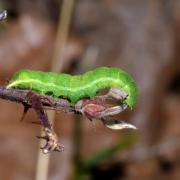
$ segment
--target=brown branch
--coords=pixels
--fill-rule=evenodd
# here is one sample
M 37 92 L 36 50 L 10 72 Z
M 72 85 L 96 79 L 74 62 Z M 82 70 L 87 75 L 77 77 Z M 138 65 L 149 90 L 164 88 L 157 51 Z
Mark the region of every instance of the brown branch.
M 105 104 L 104 100 L 98 97 L 91 99 L 82 99 L 78 101 L 75 105 L 71 105 L 71 103 L 66 99 L 59 99 L 44 95 L 40 95 L 40 94 L 31 90 L 6 89 L 5 87 L 0 87 L 0 98 L 2 99 L 9 100 L 14 102 L 23 104 L 24 108 L 24 113 L 21 119 L 23 119 L 25 115 L 29 108 L 33 108 L 35 110 L 41 125 L 46 136 L 39 137 L 46 140 L 46 145 L 42 148 L 44 153 L 48 153 L 52 151 L 62 151 L 64 147 L 58 144 L 57 136 L 53 128 L 52 124 L 49 120 L 45 110 L 44 111 L 45 107 L 55 110 L 62 111 L 67 113 L 72 112 L 81 114 L 85 116 L 91 120 L 97 120 L 97 119 L 101 120 L 106 127 L 113 129 L 122 129 L 126 128 L 137 129 L 133 125 L 120 121 L 109 118 L 109 116 L 117 114 L 126 109 L 128 107 L 125 105 L 121 105 L 110 107 Z
M 32 106 L 32 102 L 29 101 L 27 97 L 28 97 L 28 95 L 29 91 L 13 89 L 6 89 L 6 88 L 1 86 L 0 89 L 0 98 L 3 99 L 11 101 L 18 103 L 20 103 L 29 107 L 30 109 Z M 50 96 L 41 96 L 43 95 L 39 96 L 41 100 L 42 105 L 51 108 L 51 109 L 66 112 L 75 112 L 75 110 L 74 106 L 71 106 L 69 102 L 67 100 L 63 99 L 57 99 L 53 98 Z
M 54 110 L 57 110 L 65 112 L 73 112 L 77 113 L 78 112 L 82 114 L 80 109 L 81 105 L 78 110 L 78 105 L 72 106 L 69 102 L 68 100 L 62 99 L 56 99 L 50 96 L 47 96 L 41 95 L 31 90 L 6 89 L 5 87 L 0 87 L 0 98 L 3 99 L 23 104 L 24 108 L 24 113 L 22 117 L 22 120 L 29 108 L 33 108 L 35 110 L 39 120 L 45 136 L 39 137 L 47 141 L 45 145 L 42 149 L 44 153 L 48 153 L 52 151 L 62 151 L 64 147 L 63 146 L 58 144 L 58 139 L 56 134 L 51 123 L 48 118 L 46 111 L 44 109 L 45 106 Z
M 2 99 L 9 100 L 14 102 L 23 104 L 24 108 L 24 112 L 23 117 L 23 119 L 26 112 L 27 112 L 29 108 L 33 108 L 36 112 L 39 120 L 40 120 L 41 125 L 46 136 L 38 137 L 43 139 L 47 141 L 46 142 L 45 146 L 41 148 L 43 152 L 44 153 L 48 153 L 54 151 L 61 151 L 65 148 L 64 147 L 63 145 L 58 144 L 58 139 L 53 127 L 49 121 L 46 113 L 44 110 L 44 106 L 49 107 L 54 110 L 58 110 L 66 112 L 75 112 L 75 107 L 71 106 L 68 100 L 62 99 L 56 99 L 52 97 L 48 96 L 43 96 L 34 92 L 30 90 L 28 91 L 12 89 L 7 89 L 4 87 L 0 87 L 0 98 Z

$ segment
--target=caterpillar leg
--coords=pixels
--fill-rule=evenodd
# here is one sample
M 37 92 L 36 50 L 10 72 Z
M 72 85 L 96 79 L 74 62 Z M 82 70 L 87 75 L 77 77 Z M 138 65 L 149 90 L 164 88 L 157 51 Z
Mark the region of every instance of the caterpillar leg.
M 122 100 L 127 98 L 128 95 L 121 90 L 116 88 L 110 88 L 110 89 L 107 94 L 100 96 L 95 96 L 98 98 L 104 101 L 109 99 L 113 99 L 113 98 L 118 100 Z
M 58 140 L 57 136 L 48 120 L 47 114 L 46 113 L 43 108 L 43 106 L 41 102 L 41 99 L 38 94 L 35 93 L 30 91 L 27 95 L 27 101 L 36 112 L 43 128 L 45 134 L 46 135 L 42 137 L 38 137 L 46 140 L 46 142 L 45 146 L 41 148 L 44 154 L 48 153 L 52 151 L 63 151 L 64 147 L 64 146 L 58 144 Z
M 127 107 L 127 105 L 123 104 L 125 105 L 121 105 L 108 108 L 101 112 L 96 115 L 98 119 L 99 118 L 100 119 L 108 116 L 112 116 L 120 113 L 126 109 Z
M 118 100 L 126 99 L 128 95 L 124 92 L 122 90 L 115 88 L 111 88 L 108 93 L 108 97 L 109 96 Z

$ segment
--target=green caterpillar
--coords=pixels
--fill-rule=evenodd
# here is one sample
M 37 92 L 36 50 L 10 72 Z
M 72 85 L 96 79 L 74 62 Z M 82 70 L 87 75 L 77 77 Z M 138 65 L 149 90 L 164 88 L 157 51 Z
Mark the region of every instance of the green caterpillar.
M 74 76 L 67 74 L 62 73 L 46 72 L 27 70 L 21 70 L 15 73 L 7 86 L 7 88 L 23 89 L 28 90 L 33 90 L 37 92 L 42 95 L 50 95 L 56 98 L 65 97 L 70 100 L 73 105 L 79 100 L 83 98 L 87 97 L 91 98 L 96 96 L 97 92 L 103 89 L 108 88 L 115 88 L 119 89 L 126 94 L 127 94 L 127 98 L 122 102 L 131 107 L 134 105 L 137 99 L 137 88 L 135 83 L 131 76 L 127 73 L 122 70 L 117 68 L 100 67 L 96 69 L 85 73 L 81 75 L 74 75 Z

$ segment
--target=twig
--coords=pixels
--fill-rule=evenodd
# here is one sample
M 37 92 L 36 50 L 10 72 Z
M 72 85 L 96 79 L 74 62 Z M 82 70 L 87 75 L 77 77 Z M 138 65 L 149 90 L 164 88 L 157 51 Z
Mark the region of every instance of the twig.
M 68 101 L 63 99 L 55 99 L 51 97 L 38 94 L 31 90 L 27 91 L 18 90 L 12 89 L 7 89 L 3 87 L 0 87 L 0 98 L 13 101 L 18 103 L 22 103 L 24 107 L 24 113 L 22 117 L 24 118 L 24 116 L 27 112 L 29 108 L 33 108 L 36 112 L 40 121 L 44 135 L 38 136 L 38 138 L 45 140 L 46 140 L 46 142 L 45 146 L 40 148 L 46 154 L 53 151 L 62 151 L 64 148 L 64 146 L 59 144 L 57 136 L 54 130 L 51 122 L 50 122 L 46 113 L 44 110 L 44 106 L 48 106 L 54 109 L 55 110 L 60 110 L 66 112 L 75 112 L 75 110 L 72 105 L 71 107 Z
M 69 27 L 71 19 L 72 12 L 74 4 L 74 0 L 63 0 L 63 2 L 58 25 L 56 41 L 55 48 L 53 56 L 52 60 L 53 58 L 52 64 L 51 71 L 57 72 L 61 72 L 64 62 L 64 51 L 68 35 L 69 31 Z
M 27 97 L 29 92 L 29 91 L 20 90 L 12 89 L 7 89 L 4 87 L 0 87 L 0 98 L 3 99 L 11 101 L 18 103 L 20 103 L 29 107 L 30 108 L 32 107 L 32 103 L 28 101 Z M 44 106 L 49 107 L 56 110 L 66 112 L 74 112 L 75 110 L 76 109 L 72 106 L 70 104 L 67 100 L 63 99 L 57 99 L 53 98 L 50 96 L 40 96 L 41 100 L 41 102 L 43 105 Z

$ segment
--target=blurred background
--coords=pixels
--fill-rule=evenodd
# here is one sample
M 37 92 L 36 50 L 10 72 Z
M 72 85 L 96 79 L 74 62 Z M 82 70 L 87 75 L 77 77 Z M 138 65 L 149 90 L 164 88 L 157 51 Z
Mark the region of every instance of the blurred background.
M 59 71 L 72 74 L 82 73 L 100 66 L 110 66 L 122 68 L 133 76 L 139 88 L 139 98 L 135 107 L 120 114 L 117 118 L 132 123 L 138 127 L 138 131 L 128 130 L 114 131 L 107 128 L 97 121 L 94 126 L 91 122 L 78 116 L 57 112 L 55 118 L 55 129 L 59 137 L 59 141 L 65 146 L 65 151 L 61 153 L 55 152 L 51 154 L 47 179 L 55 180 L 92 179 L 107 179 L 111 180 L 128 179 L 170 179 L 175 180 L 180 179 L 180 59 L 180 0 L 174 0 L 84 0 L 34 0 L 30 1 L 24 0 L 0 0 L 0 8 L 8 10 L 8 18 L 0 24 L 0 85 L 5 86 L 15 71 L 24 68 L 47 71 Z M 33 121 L 38 121 L 34 111 L 30 110 L 23 122 L 19 122 L 23 111 L 23 106 L 12 102 L 0 100 L 0 179 L 11 180 L 31 180 L 37 178 L 37 168 L 39 153 L 39 140 L 35 138 L 40 132 L 40 127 L 31 123 Z M 42 165 L 41 172 L 46 171 Z

